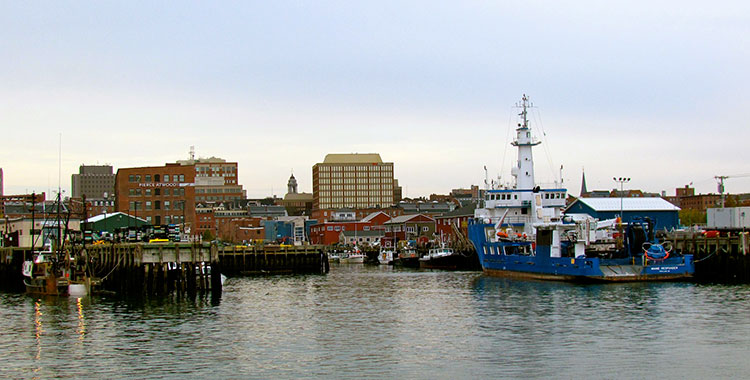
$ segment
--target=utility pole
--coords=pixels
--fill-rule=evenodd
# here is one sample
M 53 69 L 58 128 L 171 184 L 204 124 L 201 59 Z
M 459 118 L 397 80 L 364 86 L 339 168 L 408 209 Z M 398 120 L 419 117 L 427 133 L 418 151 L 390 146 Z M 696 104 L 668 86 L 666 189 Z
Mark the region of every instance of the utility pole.
M 721 208 L 724 208 L 725 206 L 724 184 L 724 180 L 729 178 L 729 176 L 715 176 L 715 178 L 719 181 L 718 184 L 718 192 L 720 193 L 721 197 Z

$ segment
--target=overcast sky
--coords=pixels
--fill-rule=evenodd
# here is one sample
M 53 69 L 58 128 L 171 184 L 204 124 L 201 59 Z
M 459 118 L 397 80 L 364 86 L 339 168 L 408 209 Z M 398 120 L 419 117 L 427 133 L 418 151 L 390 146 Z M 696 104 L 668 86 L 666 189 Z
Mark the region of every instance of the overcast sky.
M 738 175 L 725 183 L 729 193 L 750 192 L 750 166 L 750 1 L 380 1 L 104 2 L 0 1 L 0 166 L 4 172 L 6 194 L 57 189 L 59 150 L 62 188 L 69 194 L 72 175 L 81 164 L 110 164 L 115 167 L 158 166 L 187 157 L 191 145 L 200 157 L 216 156 L 239 163 L 240 181 L 250 197 L 283 196 L 292 169 L 302 191 L 311 192 L 311 167 L 330 153 L 378 153 L 393 166 L 406 196 L 428 195 L 483 182 L 485 164 L 490 176 L 507 180 L 516 153 L 509 143 L 516 120 L 513 106 L 525 92 L 535 104 L 531 126 L 545 143 L 535 150 L 538 182 L 551 182 L 561 174 L 571 193 L 577 196 L 584 167 L 589 189 L 614 189 L 614 175 L 633 178 L 627 187 L 674 195 L 674 188 L 692 183 L 699 193 L 716 192 L 715 175 Z

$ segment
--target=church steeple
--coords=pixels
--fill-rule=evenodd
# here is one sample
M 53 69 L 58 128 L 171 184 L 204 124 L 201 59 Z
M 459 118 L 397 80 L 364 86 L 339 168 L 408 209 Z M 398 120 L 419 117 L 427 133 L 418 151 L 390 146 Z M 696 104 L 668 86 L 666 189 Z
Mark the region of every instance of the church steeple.
M 588 192 L 587 190 L 585 176 L 585 171 L 582 170 L 582 180 L 581 191 L 580 196 L 582 197 Z

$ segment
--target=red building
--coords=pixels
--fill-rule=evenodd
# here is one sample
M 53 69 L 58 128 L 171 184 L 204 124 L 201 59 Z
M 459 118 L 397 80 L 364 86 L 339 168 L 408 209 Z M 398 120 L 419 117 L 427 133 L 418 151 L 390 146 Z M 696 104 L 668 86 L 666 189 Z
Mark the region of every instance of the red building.
M 426 215 L 420 214 L 413 214 L 411 215 L 403 215 L 392 219 L 385 223 L 385 235 L 384 240 L 390 241 L 395 244 L 399 241 L 408 240 L 416 240 L 420 245 L 436 238 L 436 226 L 435 219 Z
M 312 244 L 332 245 L 338 243 L 341 237 L 341 233 L 345 231 L 370 231 L 372 227 L 372 224 L 368 222 L 354 221 L 338 221 L 336 222 L 329 222 L 319 223 L 311 226 L 310 235 L 310 240 Z
M 184 224 L 189 227 L 195 223 L 195 193 L 194 189 L 195 173 L 195 167 L 172 163 L 164 166 L 127 168 L 122 168 L 117 171 L 115 182 L 115 210 L 144 219 L 150 224 L 156 225 L 167 224 Z
M 358 221 L 354 220 L 348 220 L 330 221 L 316 224 L 311 226 L 310 235 L 310 240 L 312 244 L 318 244 L 329 245 L 339 243 L 342 232 L 349 231 L 361 231 L 365 232 L 378 231 L 385 231 L 385 223 L 393 219 L 390 215 L 382 211 L 378 211 L 370 214 Z
M 458 241 L 457 240 L 456 232 L 452 226 L 455 226 L 464 236 L 468 236 L 468 220 L 474 216 L 474 212 L 476 208 L 476 204 L 471 204 L 441 216 L 435 217 L 437 234 L 442 237 L 443 241 L 448 242 Z

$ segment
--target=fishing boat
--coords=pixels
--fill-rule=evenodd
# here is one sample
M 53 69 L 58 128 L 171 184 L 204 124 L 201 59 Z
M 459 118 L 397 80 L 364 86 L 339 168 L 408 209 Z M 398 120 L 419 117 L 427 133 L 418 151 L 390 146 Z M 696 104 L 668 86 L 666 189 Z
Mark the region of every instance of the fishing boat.
M 394 265 L 397 266 L 412 268 L 419 268 L 419 260 L 420 256 L 416 249 L 410 245 L 404 245 L 398 252 L 397 256 L 394 260 Z
M 44 250 L 33 253 L 31 260 L 24 261 L 22 268 L 23 279 L 27 294 L 39 296 L 64 295 L 68 295 L 69 277 L 58 261 L 55 252 L 50 249 L 51 245 L 47 244 Z
M 603 282 L 673 280 L 691 278 L 694 272 L 693 256 L 676 254 L 668 243 L 656 241 L 653 237 L 653 225 L 647 222 L 621 223 L 620 219 L 600 221 L 587 215 L 564 215 L 563 210 L 566 204 L 567 192 L 561 185 L 544 189 L 535 184 L 532 148 L 541 143 L 532 136 L 527 114 L 530 103 L 525 94 L 519 105 L 521 118 L 512 145 L 518 149 L 518 159 L 511 172 L 516 181 L 514 185 L 486 190 L 482 208 L 478 207 L 468 226 L 469 238 L 475 249 L 485 275 L 568 281 L 599 281 Z
M 446 269 L 453 270 L 458 269 L 461 263 L 460 262 L 463 257 L 460 253 L 456 252 L 452 249 L 444 246 L 429 249 L 426 254 L 419 258 L 419 264 L 420 268 L 429 269 Z
M 378 255 L 378 260 L 379 264 L 384 265 L 393 265 L 394 263 L 394 252 L 392 249 L 388 248 L 382 248 L 382 246 Z

